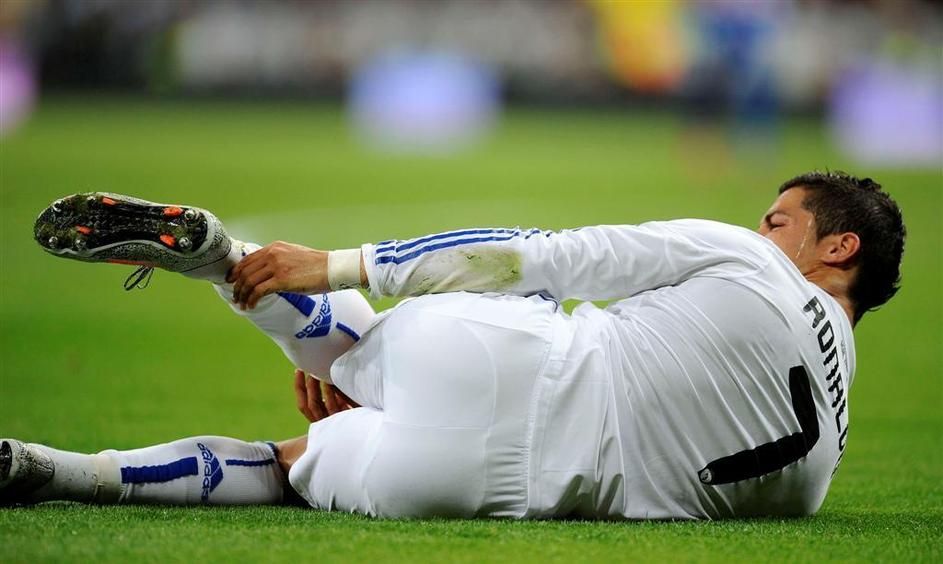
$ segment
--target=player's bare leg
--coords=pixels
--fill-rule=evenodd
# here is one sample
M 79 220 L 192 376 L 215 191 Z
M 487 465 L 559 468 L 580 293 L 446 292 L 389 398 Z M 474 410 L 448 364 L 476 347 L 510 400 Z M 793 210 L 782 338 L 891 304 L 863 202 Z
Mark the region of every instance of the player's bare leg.
M 281 469 L 284 476 L 288 476 L 290 469 L 305 452 L 307 445 L 307 435 L 303 435 L 298 437 L 276 443 L 276 447 L 277 455 L 276 459 Z

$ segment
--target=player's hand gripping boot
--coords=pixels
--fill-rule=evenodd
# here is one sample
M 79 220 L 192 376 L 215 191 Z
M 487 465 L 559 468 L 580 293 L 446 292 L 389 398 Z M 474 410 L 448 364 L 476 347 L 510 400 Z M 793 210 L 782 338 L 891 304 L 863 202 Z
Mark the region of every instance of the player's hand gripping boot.
M 195 207 L 155 203 L 127 196 L 108 193 L 81 193 L 56 200 L 39 215 L 34 226 L 34 238 L 45 250 L 60 257 L 90 262 L 105 262 L 138 265 L 138 269 L 125 283 L 126 289 L 146 286 L 154 267 L 221 282 L 232 265 L 226 260 L 232 251 L 233 243 L 219 220 L 208 211 Z
M 54 464 L 50 457 L 31 445 L 12 439 L 0 439 L 0 506 L 5 506 L 17 504 L 31 503 L 31 494 L 50 480 L 54 473 Z

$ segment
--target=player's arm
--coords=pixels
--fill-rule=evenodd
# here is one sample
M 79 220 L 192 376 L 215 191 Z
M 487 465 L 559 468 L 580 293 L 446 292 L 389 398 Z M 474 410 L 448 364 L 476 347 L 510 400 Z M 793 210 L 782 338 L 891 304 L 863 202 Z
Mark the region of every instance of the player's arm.
M 236 301 L 252 308 L 260 297 L 274 291 L 321 292 L 358 285 L 370 288 L 372 296 L 408 296 L 455 291 L 500 292 L 523 295 L 545 292 L 559 299 L 573 298 L 599 300 L 627 297 L 648 289 L 675 284 L 716 265 L 729 264 L 751 269 L 765 259 L 754 234 L 736 227 L 698 219 L 617 226 L 597 226 L 556 232 L 514 229 L 472 229 L 443 233 L 407 240 L 393 240 L 352 250 L 324 252 L 285 243 L 274 243 L 243 259 L 229 276 L 235 284 Z
M 245 309 L 253 309 L 262 297 L 277 292 L 293 292 L 309 294 L 318 294 L 345 288 L 366 287 L 368 279 L 363 269 L 359 250 L 335 251 L 331 252 L 313 249 L 295 244 L 277 241 L 246 256 L 228 272 L 226 281 L 233 284 L 233 301 Z M 346 278 L 338 278 L 336 273 L 342 273 Z
M 638 225 L 598 226 L 556 232 L 514 229 L 474 229 L 440 234 L 404 241 L 391 241 L 362 247 L 363 266 L 371 292 L 375 297 L 382 295 L 403 296 L 464 290 L 476 292 L 494 291 L 523 295 L 545 292 L 558 299 L 574 298 L 592 300 L 623 298 L 645 290 L 675 284 L 723 263 L 727 270 L 739 268 L 751 270 L 764 263 L 767 249 L 759 236 L 742 228 L 701 220 L 679 220 Z

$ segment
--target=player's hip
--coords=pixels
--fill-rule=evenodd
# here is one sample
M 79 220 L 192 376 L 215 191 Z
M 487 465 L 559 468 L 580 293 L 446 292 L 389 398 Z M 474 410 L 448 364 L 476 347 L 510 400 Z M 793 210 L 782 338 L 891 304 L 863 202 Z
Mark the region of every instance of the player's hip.
M 489 294 L 453 294 L 412 300 L 390 316 L 381 332 L 396 349 L 387 354 L 386 366 L 390 375 L 400 379 L 393 389 L 385 390 L 387 416 L 391 422 L 418 426 L 475 427 L 481 430 L 480 452 L 482 501 L 475 515 L 545 518 L 572 515 L 598 516 L 601 498 L 612 494 L 600 490 L 605 437 L 613 432 L 606 422 L 610 416 L 611 360 L 604 344 L 605 328 L 590 320 L 575 320 L 559 311 L 559 305 L 537 296 L 527 298 Z M 404 389 L 426 394 L 428 407 L 416 409 L 414 399 Z M 476 442 L 468 439 L 460 447 L 467 451 Z
M 475 399 L 494 396 L 494 387 L 501 387 L 502 403 L 516 404 L 528 396 L 533 376 L 547 359 L 554 333 L 555 304 L 536 299 L 494 294 L 476 294 L 460 292 L 425 296 L 404 301 L 391 310 L 381 313 L 376 321 L 362 334 L 359 342 L 335 361 L 331 371 L 333 381 L 346 393 L 363 405 L 388 410 L 405 394 L 434 400 L 444 414 L 470 411 L 468 404 Z M 440 418 L 421 411 L 414 415 L 434 422 Z M 483 412 L 479 419 L 484 422 L 489 416 Z
M 368 391 L 375 398 L 371 405 L 382 411 L 383 422 L 376 453 L 363 476 L 384 476 L 365 486 L 371 496 L 381 500 L 387 515 L 398 513 L 388 500 L 398 498 L 394 490 L 441 492 L 449 485 L 475 495 L 458 496 L 464 507 L 442 507 L 442 494 L 428 499 L 429 514 L 447 514 L 522 517 L 530 513 L 533 476 L 541 461 L 533 458 L 534 443 L 543 443 L 545 434 L 540 411 L 546 408 L 547 382 L 557 381 L 572 335 L 570 319 L 558 312 L 558 305 L 539 298 L 468 294 L 452 294 L 414 299 L 400 306 L 364 335 L 357 347 L 336 363 L 331 377 L 346 392 Z M 422 515 L 423 501 L 412 496 L 402 515 Z

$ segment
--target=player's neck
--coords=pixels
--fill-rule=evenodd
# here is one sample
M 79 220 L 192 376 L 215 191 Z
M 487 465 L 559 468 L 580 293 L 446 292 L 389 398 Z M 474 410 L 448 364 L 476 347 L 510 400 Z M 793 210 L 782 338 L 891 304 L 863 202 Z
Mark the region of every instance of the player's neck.
M 821 288 L 838 302 L 846 314 L 850 324 L 854 327 L 855 323 L 853 303 L 850 296 L 850 287 L 855 271 L 842 270 L 824 265 L 820 265 L 803 273 L 807 280 Z

